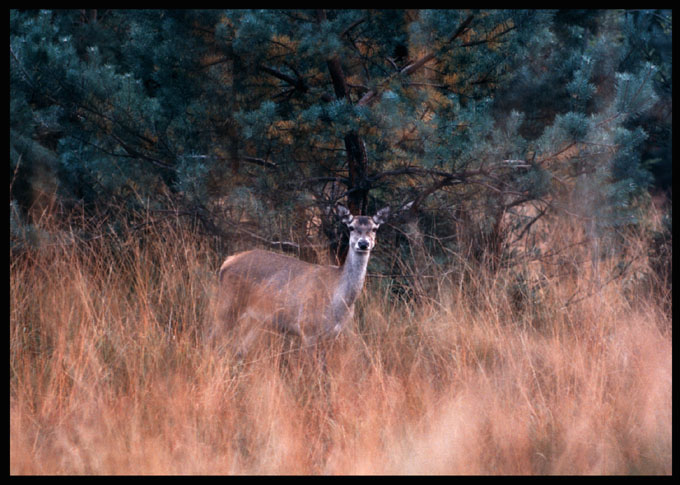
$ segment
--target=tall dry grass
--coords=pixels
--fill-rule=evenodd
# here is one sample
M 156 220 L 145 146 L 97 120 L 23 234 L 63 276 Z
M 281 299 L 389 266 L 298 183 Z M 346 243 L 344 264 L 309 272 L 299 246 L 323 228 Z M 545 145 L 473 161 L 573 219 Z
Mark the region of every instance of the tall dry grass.
M 10 254 L 10 474 L 672 474 L 672 351 L 670 317 L 647 291 L 636 298 L 622 277 L 593 292 L 587 263 L 561 274 L 526 266 L 519 287 L 516 269 L 491 273 L 469 267 L 467 277 L 442 278 L 431 295 L 412 304 L 397 300 L 376 280 L 370 280 L 360 306 L 354 332 L 330 348 L 327 374 L 320 374 L 314 364 L 278 340 L 242 367 L 228 353 L 216 354 L 201 342 L 200 326 L 210 322 L 210 300 L 221 259 L 199 234 L 169 223 L 131 232 L 114 242 L 104 237 L 77 244 L 54 244 Z M 541 281 L 528 294 L 526 281 Z M 614 269 L 601 264 L 602 275 Z

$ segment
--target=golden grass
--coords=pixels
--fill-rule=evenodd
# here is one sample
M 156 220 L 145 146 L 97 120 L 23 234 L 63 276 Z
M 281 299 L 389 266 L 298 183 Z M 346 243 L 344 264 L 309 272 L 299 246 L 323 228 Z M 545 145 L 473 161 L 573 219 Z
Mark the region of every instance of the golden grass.
M 647 294 L 633 299 L 620 278 L 587 297 L 590 285 L 586 270 L 559 276 L 544 276 L 535 296 L 518 306 L 512 296 L 513 274 L 478 272 L 470 284 L 442 282 L 433 296 L 413 304 L 395 302 L 371 280 L 361 302 L 355 332 L 331 348 L 326 376 L 296 351 L 282 353 L 283 343 L 275 341 L 252 362 L 238 367 L 232 355 L 210 352 L 200 339 L 200 326 L 209 321 L 211 296 L 221 258 L 197 235 L 169 224 L 142 235 L 134 233 L 112 244 L 104 238 L 77 245 L 53 245 L 10 257 L 10 474 L 672 474 L 672 347 L 669 316 Z M 575 292 L 586 296 L 563 306 Z

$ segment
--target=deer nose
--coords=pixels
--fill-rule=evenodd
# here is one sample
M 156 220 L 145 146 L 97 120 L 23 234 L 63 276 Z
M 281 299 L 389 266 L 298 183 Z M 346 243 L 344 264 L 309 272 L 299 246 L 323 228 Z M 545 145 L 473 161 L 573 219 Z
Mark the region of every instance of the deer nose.
M 368 241 L 362 239 L 357 242 L 357 246 L 359 250 L 365 251 L 369 249 L 370 245 Z

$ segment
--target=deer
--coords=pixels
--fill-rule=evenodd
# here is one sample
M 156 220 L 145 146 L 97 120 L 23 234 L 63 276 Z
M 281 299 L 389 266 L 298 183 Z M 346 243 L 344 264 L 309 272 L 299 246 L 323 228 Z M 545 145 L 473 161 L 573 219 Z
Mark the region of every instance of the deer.
M 335 339 L 345 331 L 353 320 L 355 302 L 362 292 L 370 255 L 376 243 L 376 233 L 379 227 L 386 222 L 390 214 L 389 206 L 377 211 L 374 216 L 352 215 L 346 207 L 337 204 L 337 213 L 349 230 L 349 249 L 344 263 L 340 266 L 309 263 L 287 255 L 260 249 L 249 250 L 227 257 L 219 271 L 219 287 L 217 293 L 217 315 L 211 331 L 211 341 L 222 341 L 230 332 L 235 340 L 237 357 L 241 362 L 251 345 L 263 332 L 272 331 L 282 334 L 292 334 L 299 339 L 301 347 L 308 350 L 315 348 L 319 342 Z

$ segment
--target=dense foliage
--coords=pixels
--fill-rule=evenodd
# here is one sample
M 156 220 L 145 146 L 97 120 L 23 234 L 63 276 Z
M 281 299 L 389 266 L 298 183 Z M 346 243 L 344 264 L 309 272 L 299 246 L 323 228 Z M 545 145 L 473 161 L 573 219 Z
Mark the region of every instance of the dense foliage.
M 14 11 L 10 11 L 10 140 L 11 222 L 16 237 L 49 202 L 94 213 L 111 207 L 162 215 L 171 207 L 177 214 L 194 217 L 206 230 L 224 237 L 249 235 L 261 243 L 293 239 L 295 244 L 334 240 L 337 232 L 327 209 L 340 200 L 357 212 L 371 213 L 386 203 L 396 208 L 411 200 L 409 243 L 414 247 L 424 234 L 455 250 L 474 239 L 476 252 L 497 262 L 509 240 L 529 237 L 539 218 L 559 213 L 582 218 L 590 234 L 599 237 L 609 229 L 636 223 L 636 208 L 652 186 L 671 190 L 672 20 L 670 11 L 340 10 L 131 11 L 113 10 Z
M 672 474 L 672 214 L 665 202 L 671 198 L 672 64 L 672 12 L 668 10 L 262 10 L 190 11 L 150 10 L 10 10 L 10 474 Z M 246 360 L 236 353 L 238 330 L 218 344 L 207 337 L 219 309 L 216 270 L 229 254 L 255 246 L 295 252 L 304 261 L 328 261 L 343 254 L 341 225 L 330 210 L 337 201 L 368 215 L 389 204 L 395 217 L 381 226 L 350 330 L 323 348 L 325 373 L 300 339 L 271 332 Z M 244 322 L 264 325 L 271 306 L 254 303 Z

